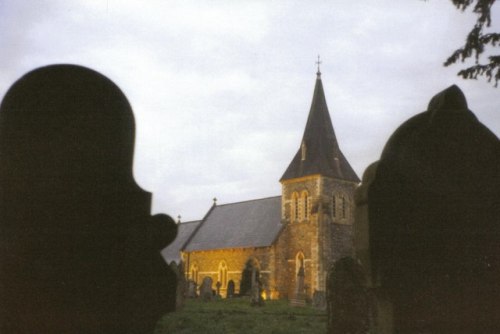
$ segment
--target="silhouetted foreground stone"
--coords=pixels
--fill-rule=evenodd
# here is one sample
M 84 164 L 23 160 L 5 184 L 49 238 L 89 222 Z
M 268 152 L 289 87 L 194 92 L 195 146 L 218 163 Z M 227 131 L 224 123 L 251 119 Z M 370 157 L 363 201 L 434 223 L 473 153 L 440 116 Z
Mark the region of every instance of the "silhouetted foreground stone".
M 368 292 L 365 286 L 365 279 L 363 271 L 361 267 L 354 259 L 348 257 L 337 260 L 328 275 L 327 297 L 328 327 L 328 333 L 339 333 L 364 334 L 368 332 L 370 324 L 370 300 Z
M 370 333 L 499 333 L 500 327 L 500 143 L 497 137 L 481 123 L 468 108 L 464 95 L 457 86 L 452 86 L 434 97 L 429 104 L 428 110 L 411 118 L 398 128 L 387 143 L 379 162 L 370 166 L 365 173 L 362 184 L 356 191 L 355 249 L 356 259 L 345 259 L 337 263 L 328 283 L 337 294 L 330 297 L 329 304 L 340 305 L 344 310 L 332 309 L 329 324 L 335 326 L 333 332 L 358 333 L 357 329 L 342 330 L 347 323 L 341 319 L 355 319 L 356 328 L 363 328 L 368 318 Z M 363 301 L 365 290 L 368 294 L 368 311 Z M 349 293 L 353 295 L 353 300 L 342 297 Z M 359 314 L 366 311 L 367 319 Z
M 55 65 L 34 70 L 17 81 L 7 93 L 0 107 L 0 175 L 1 276 L 0 305 L 2 333 L 147 333 L 152 331 L 157 320 L 162 314 L 175 308 L 175 277 L 158 252 L 176 237 L 176 224 L 166 215 L 150 216 L 151 194 L 137 187 L 132 174 L 134 135 L 134 119 L 129 103 L 119 88 L 101 74 L 82 67 L 70 65 Z
M 500 331 L 500 145 L 497 137 L 482 124 L 467 107 L 466 99 L 458 87 L 452 86 L 435 96 L 430 102 L 427 111 L 412 118 L 403 124 L 392 136 L 385 147 L 376 172 L 376 178 L 369 190 L 369 203 L 370 237 L 373 277 L 380 277 L 380 286 L 389 292 L 394 304 L 396 331 L 403 333 L 417 329 L 434 333 L 491 333 Z

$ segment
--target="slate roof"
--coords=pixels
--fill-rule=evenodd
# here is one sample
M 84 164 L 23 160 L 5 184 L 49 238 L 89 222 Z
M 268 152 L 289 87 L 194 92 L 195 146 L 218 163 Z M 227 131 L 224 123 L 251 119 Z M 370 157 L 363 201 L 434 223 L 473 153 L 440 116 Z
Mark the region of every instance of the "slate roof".
M 222 205 L 214 205 L 203 220 L 191 238 L 186 244 L 183 250 L 188 251 L 193 251 L 234 248 L 263 247 L 272 245 L 276 239 L 282 228 L 281 221 L 281 196 L 272 197 Z
M 341 151 L 338 144 L 328 109 L 321 78 L 321 73 L 318 72 L 310 110 L 302 141 L 301 146 L 283 175 L 280 181 L 316 174 L 349 181 L 359 182 L 360 180 Z M 302 144 L 304 143 L 306 147 L 306 157 L 302 161 Z
M 160 252 L 166 262 L 169 264 L 173 261 L 179 263 L 181 258 L 180 257 L 180 252 L 182 248 L 188 239 L 199 225 L 201 220 L 181 223 L 178 224 L 178 232 L 175 240 L 169 245 Z

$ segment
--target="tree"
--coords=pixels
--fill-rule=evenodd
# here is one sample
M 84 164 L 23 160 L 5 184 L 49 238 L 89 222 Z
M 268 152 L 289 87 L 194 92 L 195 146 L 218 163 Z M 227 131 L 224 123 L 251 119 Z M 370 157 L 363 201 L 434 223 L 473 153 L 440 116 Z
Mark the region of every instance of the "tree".
M 448 66 L 455 63 L 459 60 L 463 62 L 468 58 L 475 57 L 475 65 L 469 67 L 461 70 L 456 74 L 466 79 L 477 79 L 478 76 L 486 76 L 489 82 L 495 80 L 495 88 L 500 80 L 500 55 L 491 55 L 487 57 L 488 61 L 485 63 L 480 63 L 480 57 L 485 51 L 487 46 L 496 47 L 500 45 L 500 33 L 490 32 L 485 32 L 485 29 L 491 26 L 491 9 L 496 0 L 451 0 L 458 10 L 464 11 L 473 5 L 473 12 L 477 14 L 478 18 L 473 28 L 468 34 L 464 45 L 460 48 L 454 51 L 452 55 L 445 61 L 444 66 Z

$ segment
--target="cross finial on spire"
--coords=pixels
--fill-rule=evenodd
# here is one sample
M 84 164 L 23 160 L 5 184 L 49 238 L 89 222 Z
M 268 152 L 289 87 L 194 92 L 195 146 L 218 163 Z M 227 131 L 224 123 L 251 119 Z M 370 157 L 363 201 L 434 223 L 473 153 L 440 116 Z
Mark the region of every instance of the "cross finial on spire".
M 318 67 L 317 74 L 318 78 L 319 78 L 321 74 L 320 69 L 320 65 L 322 62 L 320 60 L 320 56 L 318 53 L 318 61 L 317 59 L 316 63 Z

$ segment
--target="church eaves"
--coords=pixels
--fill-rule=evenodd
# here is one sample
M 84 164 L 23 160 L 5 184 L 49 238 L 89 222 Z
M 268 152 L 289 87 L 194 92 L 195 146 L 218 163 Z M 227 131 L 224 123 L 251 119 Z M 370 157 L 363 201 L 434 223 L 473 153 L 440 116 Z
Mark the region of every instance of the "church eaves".
M 287 180 L 317 174 L 338 179 L 356 182 L 360 181 L 358 177 L 341 151 L 337 141 L 327 105 L 320 73 L 318 69 L 316 82 L 309 114 L 307 122 L 300 147 L 287 169 L 280 180 L 281 182 Z

